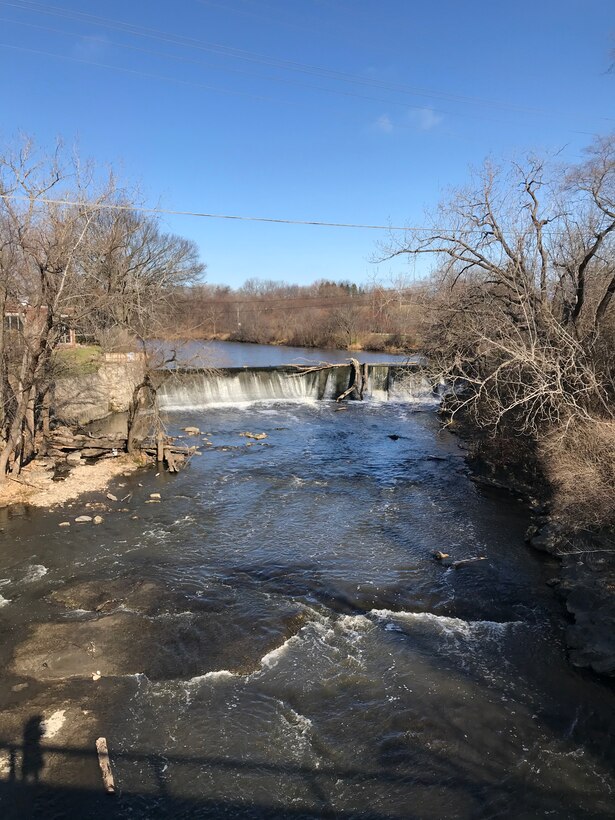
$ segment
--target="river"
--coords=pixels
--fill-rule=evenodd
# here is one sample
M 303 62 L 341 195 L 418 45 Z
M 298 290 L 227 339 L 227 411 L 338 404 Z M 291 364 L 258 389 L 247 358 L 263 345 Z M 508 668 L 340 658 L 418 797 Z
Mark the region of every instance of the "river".
M 363 362 L 375 363 L 384 362 L 407 361 L 416 357 L 369 351 L 349 351 L 340 349 L 308 348 L 285 346 L 278 346 L 250 343 L 211 341 L 190 341 L 186 342 L 150 342 L 150 349 L 158 354 L 161 359 L 173 352 L 179 364 L 195 367 L 252 367 L 273 366 L 290 364 L 307 365 L 325 362 L 334 364 L 347 362 L 351 355 Z
M 565 614 L 546 581 L 557 573 L 557 562 L 525 546 L 526 509 L 507 495 L 478 488 L 469 478 L 457 439 L 442 429 L 429 401 L 352 402 L 343 411 L 332 401 L 299 400 L 198 406 L 198 396 L 188 409 L 168 411 L 169 430 L 198 426 L 212 443 L 179 476 L 142 472 L 117 481 L 102 525 L 57 526 L 105 501 L 102 493 L 55 512 L 19 510 L 4 518 L 0 558 L 2 738 L 35 715 L 54 716 L 61 728 L 40 749 L 59 779 L 55 786 L 34 785 L 33 817 L 72 817 L 411 818 L 613 818 L 615 701 L 613 683 L 569 666 L 564 649 Z M 103 803 L 93 744 L 99 734 L 107 736 L 119 794 Z M 487 559 L 455 570 L 431 558 L 436 549 L 456 559 L 483 556 Z M 13 791 L 0 789 L 0 807 L 7 807 Z M 12 778 L 6 741 L 3 780 Z M 264 439 L 245 438 L 244 432 L 267 433 Z

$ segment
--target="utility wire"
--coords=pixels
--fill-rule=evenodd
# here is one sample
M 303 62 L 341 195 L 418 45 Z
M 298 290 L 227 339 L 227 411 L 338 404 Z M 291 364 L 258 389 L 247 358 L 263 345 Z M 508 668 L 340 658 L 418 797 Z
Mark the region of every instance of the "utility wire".
M 250 77 L 252 79 L 263 80 L 329 94 L 397 106 L 413 111 L 421 112 L 425 111 L 425 104 L 413 104 L 401 100 L 374 96 L 353 91 L 327 87 L 299 81 L 293 78 L 259 74 L 255 75 L 250 69 L 225 66 L 219 66 L 182 55 L 141 47 L 134 44 L 109 41 L 113 47 L 209 69 Z M 186 85 L 217 93 L 248 97 L 256 100 L 289 104 L 289 100 L 278 100 L 273 98 L 232 89 L 227 89 L 179 78 L 160 75 L 65 54 L 59 54 L 10 43 L 0 43 L 0 48 L 7 48 L 41 55 L 131 74 L 146 78 Z M 429 106 L 429 110 L 436 114 L 447 116 L 477 119 L 499 125 L 510 127 L 510 122 L 475 113 L 455 111 Z M 8 23 L 73 38 L 81 36 L 74 32 L 12 18 L 0 17 L 0 22 Z M 567 128 L 566 131 L 596 138 L 595 132 Z M 445 132 L 448 137 L 451 132 Z
M 468 228 L 433 226 L 402 226 L 358 223 L 332 222 L 317 220 L 299 220 L 295 219 L 202 212 L 197 211 L 168 209 L 158 207 L 154 208 L 116 203 L 95 202 L 80 200 L 61 199 L 46 197 L 29 197 L 22 194 L 0 194 L 0 199 L 9 201 L 33 202 L 37 204 L 46 204 L 75 207 L 84 207 L 101 211 L 108 210 L 158 215 L 185 216 L 199 218 L 292 225 L 369 230 L 409 232 L 428 234 L 436 238 L 440 235 L 443 241 L 454 241 L 455 236 L 478 234 L 485 237 L 491 228 Z M 566 231 L 542 231 L 554 235 L 565 235 Z
M 481 105 L 525 113 L 549 116 L 560 116 L 562 112 L 556 112 L 538 108 L 514 105 L 496 100 L 486 100 L 469 96 L 411 86 L 399 83 L 391 83 L 350 73 L 310 64 L 305 64 L 290 60 L 272 57 L 229 46 L 195 39 L 133 24 L 50 5 L 24 0 L 20 2 L 8 2 L 4 0 L 3 5 L 25 11 L 35 12 L 116 30 L 135 36 L 158 40 L 189 48 L 207 51 L 231 58 L 267 65 L 284 70 L 310 74 L 337 81 L 373 87 L 418 96 L 443 99 L 464 104 Z M 604 115 L 601 119 L 612 120 Z M 572 112 L 565 112 L 567 116 Z
M 37 203 L 76 207 L 86 206 L 96 210 L 110 210 L 140 213 L 215 219 L 309 226 L 374 230 L 423 232 L 432 231 L 436 229 L 416 226 L 400 226 L 331 222 L 313 220 L 295 220 L 282 218 L 221 214 L 182 210 L 178 210 L 159 208 L 152 208 L 114 203 L 88 202 L 76 200 L 59 199 L 44 197 L 35 197 Z M 30 197 L 13 194 L 0 194 L 0 198 L 9 201 L 21 201 L 28 202 L 32 201 Z

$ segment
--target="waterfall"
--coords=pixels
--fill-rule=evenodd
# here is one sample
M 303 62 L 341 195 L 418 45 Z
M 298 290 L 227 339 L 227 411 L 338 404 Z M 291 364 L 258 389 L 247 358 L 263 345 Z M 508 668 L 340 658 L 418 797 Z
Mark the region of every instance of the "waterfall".
M 350 365 L 302 373 L 289 366 L 272 367 L 234 368 L 212 371 L 189 369 L 159 372 L 161 383 L 158 390 L 160 407 L 167 410 L 196 409 L 209 406 L 243 404 L 257 402 L 311 402 L 321 400 L 333 400 L 348 388 L 351 375 Z M 410 403 L 434 401 L 434 394 L 420 367 L 413 365 L 378 365 L 368 366 L 368 382 L 364 399 L 379 401 L 392 401 Z

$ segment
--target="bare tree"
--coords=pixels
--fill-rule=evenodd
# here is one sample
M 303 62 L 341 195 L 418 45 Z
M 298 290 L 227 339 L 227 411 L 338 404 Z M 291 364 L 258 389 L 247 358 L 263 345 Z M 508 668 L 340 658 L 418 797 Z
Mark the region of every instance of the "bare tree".
M 386 256 L 432 254 L 436 259 L 434 320 L 432 324 L 430 352 L 442 375 L 457 388 L 453 411 L 470 407 L 481 423 L 496 428 L 506 416 L 519 432 L 535 435 L 542 427 L 612 416 L 613 375 L 607 360 L 597 353 L 606 338 L 615 290 L 614 237 L 615 138 L 597 141 L 584 164 L 574 169 L 549 168 L 540 160 L 530 157 L 525 164 L 512 164 L 507 172 L 488 163 L 467 189 L 458 191 L 437 211 L 433 229 L 419 236 L 403 237 L 386 249 Z
M 34 453 L 40 413 L 53 376 L 53 355 L 68 324 L 93 332 L 114 326 L 126 328 L 143 338 L 152 324 L 153 316 L 172 286 L 202 272 L 193 243 L 160 233 L 154 221 L 131 210 L 111 175 L 100 182 L 93 167 L 82 164 L 59 145 L 51 157 L 37 153 L 30 142 L 24 141 L 18 148 L 0 153 L 0 305 L 3 309 L 0 354 L 2 360 L 0 450 L 0 482 L 9 468 L 17 471 Z M 18 323 L 13 327 L 6 319 L 12 313 Z

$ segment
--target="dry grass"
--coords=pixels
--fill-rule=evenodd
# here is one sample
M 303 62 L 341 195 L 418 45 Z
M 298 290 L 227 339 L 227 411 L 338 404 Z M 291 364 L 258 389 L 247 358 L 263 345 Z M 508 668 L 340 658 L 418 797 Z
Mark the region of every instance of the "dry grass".
M 564 437 L 558 432 L 544 441 L 541 448 L 545 473 L 553 489 L 552 508 L 554 515 L 572 530 L 615 525 L 615 421 L 597 421 L 578 423 L 568 429 Z

